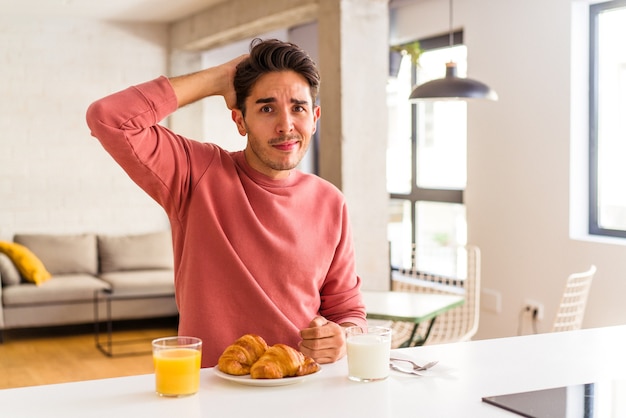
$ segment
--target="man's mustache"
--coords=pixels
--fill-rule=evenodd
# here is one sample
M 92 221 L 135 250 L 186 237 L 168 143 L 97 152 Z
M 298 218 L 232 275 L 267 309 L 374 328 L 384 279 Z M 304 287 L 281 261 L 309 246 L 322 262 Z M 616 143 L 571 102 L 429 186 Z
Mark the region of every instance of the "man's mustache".
M 294 141 L 301 141 L 302 139 L 300 135 L 293 134 L 291 135 L 286 135 L 274 138 L 273 138 L 269 141 L 269 145 L 276 145 L 287 142 Z

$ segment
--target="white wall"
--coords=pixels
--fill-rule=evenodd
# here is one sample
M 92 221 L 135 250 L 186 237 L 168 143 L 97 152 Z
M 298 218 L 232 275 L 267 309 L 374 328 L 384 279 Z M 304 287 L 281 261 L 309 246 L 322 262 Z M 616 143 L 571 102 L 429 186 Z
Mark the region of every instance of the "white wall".
M 90 135 L 85 120 L 85 110 L 92 101 L 125 87 L 165 73 L 167 33 L 161 25 L 117 25 L 91 21 L 5 17 L 0 16 L 0 147 L 0 239 L 10 240 L 15 232 L 107 232 L 111 233 L 160 229 L 167 227 L 167 220 L 161 208 L 136 187 Z
M 525 297 L 544 302 L 547 317 L 539 326 L 539 331 L 548 331 L 565 279 L 570 272 L 582 270 L 594 262 L 598 267 L 584 326 L 589 327 L 626 323 L 623 296 L 626 292 L 626 246 L 570 238 L 570 200 L 584 208 L 570 192 L 571 172 L 579 174 L 584 165 L 571 164 L 571 138 L 581 137 L 580 124 L 587 116 L 572 100 L 580 100 L 583 76 L 572 76 L 572 60 L 585 46 L 570 47 L 570 0 L 455 0 L 455 27 L 463 26 L 469 53 L 468 75 L 488 83 L 498 91 L 501 100 L 495 103 L 472 102 L 469 106 L 469 126 L 467 203 L 470 241 L 481 247 L 483 254 L 483 286 L 502 295 L 502 312 L 482 311 L 479 339 L 517 334 L 519 310 Z M 167 70 L 167 32 L 159 25 L 116 25 L 89 21 L 19 20 L 0 17 L 0 143 L 0 239 L 11 239 L 14 232 L 135 231 L 158 229 L 168 225 L 162 210 L 132 183 L 89 134 L 83 117 L 90 101 L 125 87 L 157 76 Z M 448 31 L 447 1 L 427 0 L 406 7 L 397 15 L 400 41 Z
M 498 102 L 471 102 L 468 107 L 468 182 L 466 194 L 469 242 L 480 246 L 483 257 L 483 287 L 501 296 L 502 309 L 500 313 L 482 309 L 478 338 L 510 336 L 518 333 L 518 319 L 524 300 L 530 298 L 545 304 L 545 317 L 538 327 L 539 332 L 549 331 L 568 274 L 585 270 L 594 262 L 598 269 L 590 296 L 584 326 L 593 327 L 626 323 L 626 311 L 623 307 L 622 296 L 626 291 L 626 248 L 623 244 L 595 242 L 584 237 L 570 238 L 570 221 L 579 231 L 586 221 L 585 178 L 586 154 L 578 148 L 572 149 L 572 141 L 578 145 L 586 141 L 585 76 L 580 74 L 586 46 L 578 41 L 571 47 L 572 31 L 579 39 L 582 28 L 572 26 L 572 4 L 584 6 L 584 2 L 567 0 L 454 0 L 454 28 L 463 27 L 468 51 L 468 75 L 491 85 L 501 97 Z M 404 7 L 397 15 L 396 38 L 403 40 L 437 34 L 448 30 L 447 1 L 426 1 Z M 522 333 L 532 332 L 527 321 L 521 328 Z M 483 294 L 486 305 L 491 301 Z

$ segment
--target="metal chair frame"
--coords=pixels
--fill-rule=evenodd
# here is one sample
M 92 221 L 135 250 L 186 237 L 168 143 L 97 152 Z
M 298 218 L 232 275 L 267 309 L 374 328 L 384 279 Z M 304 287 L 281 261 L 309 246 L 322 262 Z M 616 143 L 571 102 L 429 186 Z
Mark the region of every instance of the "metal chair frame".
M 477 332 L 479 323 L 480 301 L 480 276 L 481 257 L 479 247 L 468 245 L 460 248 L 465 250 L 467 257 L 467 269 L 465 278 L 456 278 L 446 277 L 417 270 L 414 261 L 412 269 L 399 269 L 397 273 L 392 271 L 391 289 L 399 291 L 413 291 L 433 293 L 461 293 L 465 295 L 465 300 L 464 304 L 436 317 L 434 323 L 419 324 L 418 332 L 425 336 L 423 344 L 435 344 L 470 340 Z M 399 347 L 401 343 L 407 340 L 409 336 L 414 330 L 414 323 L 394 322 L 390 325 L 394 331 L 393 336 L 392 347 Z M 413 257 L 415 257 L 415 248 L 413 248 Z

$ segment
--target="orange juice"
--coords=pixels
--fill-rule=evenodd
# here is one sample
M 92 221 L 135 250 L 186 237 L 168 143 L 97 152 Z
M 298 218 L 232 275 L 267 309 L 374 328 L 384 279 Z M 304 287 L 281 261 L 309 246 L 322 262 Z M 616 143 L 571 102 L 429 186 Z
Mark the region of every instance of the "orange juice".
M 195 394 L 199 389 L 200 375 L 201 353 L 199 350 L 187 348 L 169 348 L 153 352 L 156 382 L 156 390 L 160 395 L 167 396 L 180 396 Z

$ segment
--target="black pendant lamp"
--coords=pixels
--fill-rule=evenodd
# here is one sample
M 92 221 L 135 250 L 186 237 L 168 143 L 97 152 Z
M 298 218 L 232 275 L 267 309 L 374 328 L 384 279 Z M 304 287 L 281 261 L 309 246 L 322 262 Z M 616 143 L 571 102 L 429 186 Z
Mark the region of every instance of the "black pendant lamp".
M 479 81 L 467 78 L 462 78 L 457 76 L 457 67 L 455 62 L 448 62 L 446 65 L 446 74 L 444 78 L 429 81 L 414 88 L 409 98 L 410 101 L 433 100 L 462 100 L 477 99 L 498 100 L 497 93 L 485 84 Z M 452 0 L 450 0 L 449 13 L 450 26 L 449 39 L 449 46 L 453 46 L 452 14 Z

